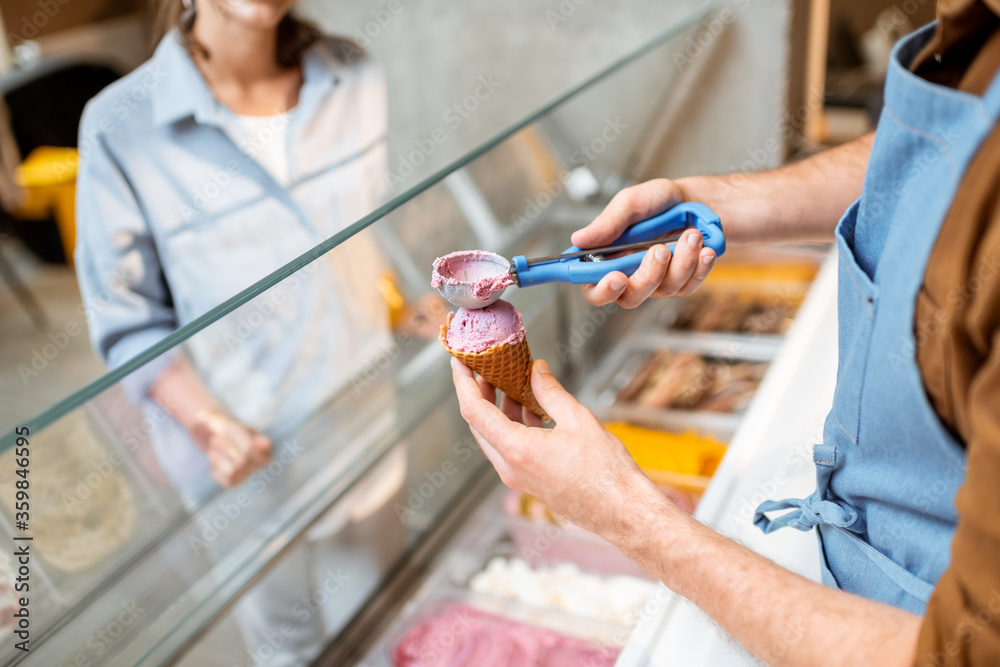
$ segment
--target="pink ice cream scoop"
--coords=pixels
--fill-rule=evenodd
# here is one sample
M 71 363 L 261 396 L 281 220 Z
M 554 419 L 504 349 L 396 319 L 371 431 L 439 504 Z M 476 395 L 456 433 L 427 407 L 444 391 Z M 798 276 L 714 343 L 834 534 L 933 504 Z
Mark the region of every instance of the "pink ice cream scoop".
M 482 352 L 501 343 L 513 345 L 524 340 L 525 330 L 520 313 L 509 302 L 498 300 L 491 305 L 477 309 L 460 308 L 451 318 L 446 337 L 448 347 L 458 352 L 473 353 Z
M 436 259 L 433 264 L 431 286 L 438 290 L 453 304 L 467 308 L 483 308 L 498 298 L 506 288 L 514 283 L 510 262 L 495 253 L 473 250 L 454 252 Z
M 553 631 L 523 624 L 458 603 L 450 603 L 436 614 L 410 630 L 395 647 L 391 654 L 394 667 L 579 667 L 584 665 L 596 667 L 612 667 L 619 651 L 615 648 L 599 646 L 578 638 L 566 636 Z

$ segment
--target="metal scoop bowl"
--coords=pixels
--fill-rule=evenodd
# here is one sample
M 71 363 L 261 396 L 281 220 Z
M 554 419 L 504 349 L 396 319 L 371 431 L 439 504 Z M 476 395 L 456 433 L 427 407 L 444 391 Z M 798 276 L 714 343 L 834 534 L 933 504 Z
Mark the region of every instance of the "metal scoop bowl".
M 456 306 L 468 309 L 479 309 L 495 303 L 503 294 L 506 288 L 491 290 L 486 298 L 481 298 L 475 294 L 476 284 L 483 280 L 509 274 L 515 285 L 518 281 L 512 271 L 512 265 L 509 260 L 495 253 L 487 252 L 479 252 L 477 258 L 466 262 L 462 268 L 450 274 L 441 273 L 442 280 L 438 290 L 445 299 Z

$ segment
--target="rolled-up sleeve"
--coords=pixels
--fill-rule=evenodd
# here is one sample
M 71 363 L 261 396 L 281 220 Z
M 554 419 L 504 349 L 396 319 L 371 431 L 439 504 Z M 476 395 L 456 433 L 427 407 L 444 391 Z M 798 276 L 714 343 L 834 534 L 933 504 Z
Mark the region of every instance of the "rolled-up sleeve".
M 77 182 L 76 208 L 78 236 L 75 258 L 77 273 L 92 344 L 98 356 L 111 368 L 119 366 L 160 340 L 177 328 L 177 319 L 158 255 L 155 241 L 136 194 L 137 184 L 131 182 L 102 136 L 95 141 L 93 111 L 89 108 L 81 123 L 81 135 L 89 137 L 81 154 Z M 145 396 L 161 370 L 173 360 L 167 353 L 131 375 L 125 384 L 127 392 L 137 398 Z

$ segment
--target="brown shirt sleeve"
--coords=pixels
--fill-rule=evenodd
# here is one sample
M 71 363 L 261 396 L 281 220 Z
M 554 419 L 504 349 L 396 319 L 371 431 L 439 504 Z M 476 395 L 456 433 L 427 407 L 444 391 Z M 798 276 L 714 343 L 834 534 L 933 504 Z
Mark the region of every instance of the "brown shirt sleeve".
M 955 499 L 960 520 L 952 543 L 952 561 L 930 599 L 919 637 L 916 663 L 919 667 L 953 665 L 1000 665 L 1000 126 L 988 136 L 967 169 L 928 262 L 915 313 L 916 357 L 929 399 L 942 420 L 967 447 L 967 476 Z M 987 3 L 964 0 L 941 1 L 938 9 L 943 28 L 919 59 L 914 71 L 943 83 L 949 80 L 958 88 L 981 95 L 1000 66 L 1000 31 L 995 20 L 986 21 L 992 29 L 984 35 L 981 14 Z M 948 56 L 949 50 L 962 42 L 962 25 L 978 44 L 971 58 L 967 45 L 959 49 L 960 56 Z M 970 11 L 978 20 L 969 21 Z

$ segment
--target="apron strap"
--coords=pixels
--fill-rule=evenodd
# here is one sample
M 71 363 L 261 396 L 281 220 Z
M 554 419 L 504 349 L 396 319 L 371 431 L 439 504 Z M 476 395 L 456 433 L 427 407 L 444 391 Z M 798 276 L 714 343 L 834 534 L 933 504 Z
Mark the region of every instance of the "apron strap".
M 819 494 L 815 492 L 804 499 L 767 500 L 761 503 L 754 513 L 753 523 L 766 534 L 787 526 L 803 531 L 807 531 L 820 524 L 828 525 L 840 528 L 849 528 L 859 522 L 859 516 L 856 510 L 829 500 L 820 499 Z M 793 510 L 773 519 L 767 516 L 767 512 L 786 509 Z

